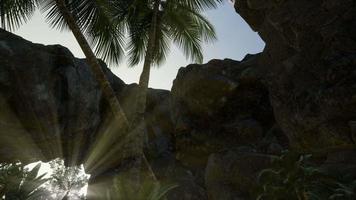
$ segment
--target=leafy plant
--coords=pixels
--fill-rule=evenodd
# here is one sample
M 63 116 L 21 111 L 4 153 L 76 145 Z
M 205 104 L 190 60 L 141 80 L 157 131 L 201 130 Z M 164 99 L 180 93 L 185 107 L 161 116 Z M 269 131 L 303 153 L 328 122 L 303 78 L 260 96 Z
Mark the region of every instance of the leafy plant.
M 49 180 L 44 178 L 45 174 L 40 175 L 38 174 L 42 164 L 37 164 L 33 169 L 29 170 L 21 163 L 6 163 L 4 164 L 0 164 L 0 197 L 3 198 L 13 200 L 11 199 L 24 200 L 33 200 L 40 199 L 44 194 L 40 187 Z
M 65 167 L 63 159 L 57 159 L 50 162 L 50 167 L 52 171 L 49 181 L 47 186 L 55 197 L 57 199 L 80 198 L 80 190 L 87 184 L 88 180 L 88 176 L 83 171 L 81 167 L 76 166 L 70 167 Z
M 355 180 L 350 183 L 346 184 L 340 183 L 336 183 L 337 187 L 333 190 L 333 194 L 328 198 L 331 200 L 352 200 L 356 198 L 356 180 Z
M 341 178 L 337 179 L 328 172 L 320 168 L 311 161 L 312 155 L 304 155 L 294 152 L 287 151 L 282 155 L 274 160 L 272 167 L 261 171 L 258 178 L 260 189 L 256 200 L 283 200 L 287 199 L 292 200 L 323 200 L 328 199 L 333 200 L 340 199 L 347 200 L 355 199 L 356 195 L 355 191 L 356 187 L 356 181 L 347 181 Z

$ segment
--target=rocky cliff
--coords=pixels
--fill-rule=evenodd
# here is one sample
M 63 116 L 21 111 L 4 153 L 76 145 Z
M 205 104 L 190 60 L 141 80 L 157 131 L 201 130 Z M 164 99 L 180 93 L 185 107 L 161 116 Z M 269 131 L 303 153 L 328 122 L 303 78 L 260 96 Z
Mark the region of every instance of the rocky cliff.
M 356 14 L 355 10 L 356 2 L 352 0 L 335 1 L 331 0 L 318 0 L 314 1 L 300 0 L 268 1 L 250 0 L 236 1 L 235 8 L 267 44 L 261 58 L 268 67 L 268 73 L 265 77 L 276 119 L 288 137 L 293 147 L 307 150 L 319 150 L 325 148 L 344 146 L 350 145 L 355 143 L 351 127 L 356 116 L 354 111 L 356 107 L 355 96 L 355 63 L 356 39 L 355 34 Z
M 262 54 L 248 55 L 241 61 L 225 60 L 213 60 L 203 65 L 194 64 L 180 69 L 171 91 L 150 89 L 146 115 L 147 123 L 146 154 L 159 179 L 177 182 L 180 186 L 168 196 L 173 200 L 223 200 L 250 199 L 254 198 L 253 189 L 258 171 L 270 165 L 271 159 L 285 149 L 293 149 L 303 152 L 320 154 L 320 164 L 342 170 L 355 171 L 356 109 L 356 4 L 356 0 L 281 0 L 240 0 L 235 3 L 236 10 L 267 44 Z M 75 58 L 66 48 L 59 46 L 45 46 L 31 43 L 0 29 L 0 162 L 18 160 L 25 162 L 40 160 L 46 161 L 58 157 L 78 163 L 94 162 L 93 153 L 102 134 L 107 132 L 108 127 L 114 126 L 104 99 L 84 60 Z M 136 86 L 123 83 L 102 63 L 109 80 L 128 115 Z M 117 172 L 116 163 L 104 162 L 95 166 L 88 165 L 87 170 L 96 175 L 92 182 L 101 175 L 111 176 Z M 121 142 L 118 138 L 108 143 L 113 147 Z M 105 169 L 98 172 L 98 165 Z

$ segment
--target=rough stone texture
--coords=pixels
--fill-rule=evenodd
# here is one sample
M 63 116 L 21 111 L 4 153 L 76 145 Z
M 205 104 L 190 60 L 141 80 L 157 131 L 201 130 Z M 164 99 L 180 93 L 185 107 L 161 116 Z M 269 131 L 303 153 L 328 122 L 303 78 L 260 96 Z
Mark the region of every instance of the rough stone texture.
M 208 162 L 206 172 L 205 180 L 209 199 L 218 200 L 229 200 L 252 199 L 255 197 L 253 192 L 256 191 L 256 182 L 258 173 L 263 169 L 267 168 L 271 163 L 271 156 L 250 152 L 226 151 L 211 155 Z
M 20 37 L 0 29 L 0 105 L 1 109 L 0 116 L 0 162 L 18 160 L 26 163 L 38 160 L 47 161 L 59 157 L 75 163 L 83 163 L 102 133 L 109 130 L 113 123 L 108 107 L 97 84 L 84 60 L 75 58 L 68 49 L 58 45 L 46 46 L 29 42 Z M 147 114 L 149 135 L 169 134 L 171 125 L 169 111 L 169 92 L 162 90 L 149 90 L 147 109 L 151 114 Z M 102 61 L 101 63 L 108 79 L 128 114 L 133 101 L 134 85 L 127 85 L 110 71 Z
M 174 82 L 171 93 L 171 110 L 174 127 L 175 157 L 194 174 L 199 185 L 206 187 L 209 200 L 229 200 L 252 199 L 251 190 L 256 184 L 258 171 L 268 166 L 270 158 L 269 154 L 279 154 L 284 149 L 288 147 L 288 140 L 275 121 L 272 108 L 269 99 L 269 93 L 263 81 L 267 68 L 261 61 L 261 55 L 247 55 L 242 61 L 224 60 L 213 60 L 203 65 L 190 65 L 185 68 L 181 68 Z
M 335 1 L 331 0 L 317 0 L 313 1 L 299 0 L 268 1 L 264 0 L 240 0 L 235 3 L 236 10 L 259 34 L 266 43 L 266 47 L 262 55 L 265 65 L 269 65 L 269 73 L 266 79 L 276 119 L 283 130 L 288 136 L 292 146 L 302 150 L 319 150 L 325 148 L 355 144 L 351 136 L 351 129 L 348 123 L 355 120 L 356 116 L 355 86 L 356 74 L 355 68 L 356 60 L 356 38 L 355 34 L 356 28 L 356 2 L 352 0 Z
M 80 160 L 88 147 L 102 118 L 100 114 L 100 107 L 102 99 L 101 93 L 92 77 L 90 72 L 83 60 L 77 59 L 65 48 L 57 45 L 53 46 L 45 46 L 31 43 L 0 29 L 0 69 L 1 107 L 0 144 L 0 155 L 1 161 L 7 161 L 20 158 L 24 163 L 33 160 L 41 160 L 46 161 L 58 157 L 69 157 L 70 154 Z M 74 152 L 68 152 L 70 146 L 69 142 L 75 138 L 78 150 Z M 125 85 L 121 80 L 114 79 L 118 90 Z M 31 148 L 22 148 L 31 143 Z M 11 144 L 11 150 L 9 146 L 5 144 Z
M 120 137 L 113 141 L 109 141 L 101 136 L 115 134 L 115 123 L 99 88 L 84 60 L 75 58 L 67 49 L 59 45 L 51 46 L 46 46 L 29 42 L 20 37 L 0 29 L 0 154 L 0 162 L 10 162 L 18 160 L 24 163 L 29 163 L 37 161 L 48 161 L 59 157 L 64 158 L 69 164 L 79 164 L 84 162 L 87 172 L 91 173 L 92 177 L 90 181 L 100 191 L 93 191 L 96 195 L 105 194 L 101 189 L 107 189 L 107 184 L 118 172 L 118 163 L 115 159 L 116 153 L 111 149 L 120 144 Z M 171 192 L 170 200 L 202 200 L 207 199 L 204 188 L 196 183 L 196 179 L 191 171 L 175 160 L 173 137 L 173 125 L 170 114 L 170 91 L 149 89 L 148 95 L 146 116 L 147 124 L 146 153 L 158 178 L 177 183 L 182 186 Z M 127 85 L 108 70 L 105 64 L 101 63 L 113 88 L 129 118 L 134 104 L 136 84 Z M 109 146 L 103 148 L 104 144 Z
M 191 65 L 185 68 L 181 68 L 173 85 L 172 92 L 172 115 L 175 126 L 175 132 L 174 132 L 177 155 L 177 159 L 181 161 L 188 166 L 197 167 L 201 167 L 205 166 L 209 155 L 220 150 L 235 148 L 239 146 L 246 146 L 255 147 L 259 146 L 262 140 L 275 123 L 267 89 L 262 84 L 261 79 L 263 72 L 263 66 L 260 66 L 259 60 L 252 56 L 248 56 L 241 62 L 229 60 L 213 60 L 204 65 Z

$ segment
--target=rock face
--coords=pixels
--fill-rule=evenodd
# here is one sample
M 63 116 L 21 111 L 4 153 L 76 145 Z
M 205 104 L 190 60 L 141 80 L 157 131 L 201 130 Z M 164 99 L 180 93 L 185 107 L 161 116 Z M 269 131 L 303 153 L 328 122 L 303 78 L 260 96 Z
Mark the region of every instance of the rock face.
M 314 1 L 300 0 L 266 1 L 258 0 L 242 0 L 236 2 L 235 7 L 237 11 L 266 42 L 266 48 L 262 55 L 265 64 L 269 66 L 269 73 L 266 79 L 271 99 L 277 121 L 287 135 L 292 146 L 304 150 L 319 150 L 325 148 L 355 144 L 349 124 L 355 120 L 356 103 L 355 99 L 356 89 L 355 85 L 356 43 L 355 29 L 356 21 L 356 2 L 352 0 L 333 1 L 329 0 L 318 0 Z
M 241 62 L 231 61 L 214 61 L 202 66 L 192 65 L 180 70 L 172 90 L 173 105 L 172 111 L 175 124 L 175 133 L 177 156 L 185 165 L 192 167 L 206 166 L 207 157 L 210 157 L 205 174 L 205 184 L 211 199 L 250 199 L 247 191 L 238 191 L 244 181 L 239 181 L 240 187 L 233 186 L 237 177 L 233 175 L 235 170 L 243 170 L 245 165 L 237 162 L 232 164 L 223 159 L 234 151 L 236 161 L 252 152 L 275 154 L 287 147 L 304 152 L 325 152 L 325 166 L 333 165 L 333 169 L 355 169 L 351 157 L 355 143 L 356 75 L 355 71 L 356 39 L 354 34 L 356 25 L 356 2 L 352 0 L 339 1 L 319 0 L 315 1 L 299 0 L 267 1 L 257 0 L 242 0 L 234 2 L 236 10 L 265 41 L 267 48 L 260 54 L 248 57 Z M 222 175 L 218 180 L 210 178 L 212 172 L 216 173 L 217 169 Z M 253 177 L 253 173 L 246 173 L 246 177 Z M 217 154 L 211 154 L 224 149 L 229 149 Z M 228 170 L 218 166 L 231 166 Z M 220 188 L 226 181 L 229 186 Z M 234 195 L 228 192 L 233 187 Z
M 175 130 L 174 134 L 176 143 L 177 158 L 187 165 L 198 167 L 205 167 L 209 154 L 226 149 L 238 148 L 239 146 L 260 147 L 264 138 L 275 123 L 267 89 L 263 85 L 261 81 L 263 66 L 258 65 L 259 60 L 254 57 L 248 56 L 241 62 L 229 60 L 214 60 L 202 66 L 198 65 L 191 65 L 180 70 L 172 88 L 172 113 Z
M 159 178 L 174 181 L 181 185 L 168 196 L 173 200 L 200 200 L 208 198 L 205 182 L 205 171 L 210 155 L 220 151 L 232 149 L 236 152 L 250 153 L 255 152 L 272 152 L 271 144 L 277 145 L 277 151 L 287 144 L 278 130 L 268 98 L 268 91 L 261 81 L 264 70 L 256 56 L 247 56 L 243 61 L 223 60 L 214 60 L 203 66 L 193 65 L 181 69 L 175 82 L 171 94 L 167 91 L 149 89 L 146 117 L 147 123 L 146 154 Z M 76 164 L 85 163 L 87 170 L 95 176 L 91 183 L 95 184 L 103 178 L 114 175 L 116 164 L 100 160 L 100 156 L 93 157 L 93 150 L 102 141 L 101 134 L 110 134 L 112 123 L 111 116 L 101 92 L 84 60 L 75 58 L 66 48 L 59 46 L 46 46 L 32 43 L 1 29 L 0 36 L 0 63 L 1 67 L 0 86 L 1 90 L 0 141 L 0 162 L 7 162 L 19 160 L 27 164 L 38 160 L 47 161 L 59 157 L 63 158 L 69 163 Z M 102 62 L 103 68 L 129 118 L 137 85 L 127 85 L 111 73 Z M 121 141 L 108 141 L 112 148 Z M 207 171 L 216 170 L 214 165 L 208 165 Z M 104 162 L 103 166 L 96 166 L 98 162 Z M 210 188 L 210 177 L 207 184 Z
M 207 191 L 210 199 L 238 200 L 241 199 L 254 199 L 254 191 L 256 191 L 255 184 L 259 172 L 271 165 L 271 156 L 263 154 L 233 151 L 230 150 L 210 155 L 205 176 Z
M 100 115 L 100 109 L 102 98 L 101 93 L 94 81 L 88 68 L 83 60 L 77 59 L 65 48 L 60 46 L 46 46 L 30 43 L 21 38 L 4 31 L 0 29 L 0 62 L 1 114 L 0 155 L 1 161 L 8 161 L 20 158 L 23 162 L 29 162 L 33 159 L 46 161 L 58 157 L 66 157 L 74 152 L 68 152 L 70 144 L 65 144 L 69 141 L 73 141 L 73 137 L 77 138 L 78 149 L 84 149 L 75 153 L 78 159 L 82 158 L 85 151 L 102 119 Z M 122 81 L 114 79 L 118 90 L 125 85 Z M 24 145 L 31 144 L 31 148 L 23 149 Z M 5 144 L 12 143 L 10 148 Z
M 265 168 L 271 160 L 271 155 L 278 154 L 284 149 L 288 147 L 288 140 L 276 123 L 269 99 L 269 92 L 263 81 L 267 68 L 261 61 L 261 55 L 249 55 L 241 61 L 225 60 L 213 60 L 204 65 L 190 65 L 185 68 L 181 68 L 174 82 L 171 93 L 171 109 L 174 128 L 174 135 L 176 159 L 191 170 L 199 183 L 206 187 L 209 199 L 220 200 L 251 199 L 250 190 L 245 190 L 255 182 L 259 170 Z
M 258 172 L 269 165 L 272 158 L 288 148 L 306 152 L 318 152 L 323 154 L 319 161 L 323 167 L 332 170 L 347 170 L 353 173 L 356 169 L 355 151 L 356 133 L 356 27 L 356 0 L 279 0 L 240 0 L 235 2 L 236 10 L 262 38 L 266 43 L 265 51 L 256 55 L 247 55 L 242 61 L 224 60 L 213 60 L 203 65 L 194 64 L 180 69 L 171 91 L 149 89 L 146 115 L 147 125 L 145 152 L 158 178 L 175 182 L 181 185 L 169 194 L 169 200 L 243 200 L 254 199 L 253 189 Z M 93 149 L 101 140 L 101 135 L 114 125 L 104 99 L 84 60 L 75 58 L 68 50 L 60 46 L 45 46 L 31 43 L 0 29 L 0 162 L 19 160 L 23 162 L 44 161 L 60 157 L 78 164 L 90 160 L 87 168 L 90 172 L 103 178 L 112 177 L 119 170 L 115 164 L 97 160 L 100 156 L 93 157 Z M 110 82 L 129 117 L 137 85 L 127 85 L 111 73 L 102 62 Z M 121 142 L 117 140 L 107 141 L 113 149 Z M 105 168 L 99 170 L 95 164 Z M 92 179 L 93 185 L 99 179 Z
M 190 65 L 185 68 L 181 68 L 174 82 L 171 93 L 171 108 L 174 131 L 175 153 L 176 159 L 189 169 L 196 178 L 196 182 L 207 188 L 208 199 L 226 200 L 246 197 L 247 191 L 241 192 L 240 188 L 249 184 L 246 180 L 254 183 L 257 170 L 247 170 L 247 165 L 241 165 L 247 158 L 251 161 L 248 165 L 257 165 L 256 169 L 267 165 L 259 165 L 260 162 L 269 162 L 269 156 L 264 154 L 278 153 L 289 144 L 287 139 L 281 132 L 275 122 L 269 99 L 269 92 L 262 82 L 262 78 L 265 72 L 265 68 L 260 61 L 259 56 L 248 55 L 243 61 L 223 60 L 213 60 L 204 65 Z M 233 160 L 229 162 L 225 152 L 231 152 Z M 262 161 L 253 155 L 261 155 L 263 157 Z M 243 176 L 251 176 L 244 180 Z
M 19 160 L 26 163 L 38 160 L 47 161 L 59 157 L 81 164 L 88 156 L 91 147 L 106 128 L 107 123 L 111 120 L 107 105 L 99 87 L 92 75 L 85 61 L 74 57 L 69 50 L 59 45 L 49 46 L 34 44 L 10 33 L 0 29 L 0 103 L 1 108 L 0 119 L 0 162 Z M 162 121 L 163 118 L 169 119 L 168 105 L 169 92 L 162 90 L 149 90 L 147 110 L 156 114 L 149 117 L 148 128 L 156 130 L 151 132 L 170 133 L 170 120 Z M 117 94 L 126 111 L 130 110 L 130 104 L 136 85 L 127 85 L 110 71 L 103 62 L 100 62 L 114 90 Z

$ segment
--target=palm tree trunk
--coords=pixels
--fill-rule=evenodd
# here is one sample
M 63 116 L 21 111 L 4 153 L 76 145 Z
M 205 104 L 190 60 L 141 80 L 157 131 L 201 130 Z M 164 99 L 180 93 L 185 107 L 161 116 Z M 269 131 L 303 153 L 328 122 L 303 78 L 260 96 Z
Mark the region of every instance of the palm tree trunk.
M 154 7 L 152 20 L 149 37 L 143 69 L 142 73 L 141 73 L 137 92 L 136 97 L 136 104 L 133 109 L 135 109 L 133 119 L 131 126 L 132 130 L 131 131 L 130 140 L 129 138 L 131 144 L 128 152 L 135 152 L 144 155 L 143 149 L 144 141 L 146 126 L 144 118 L 146 107 L 147 93 L 149 82 L 150 72 L 151 66 L 154 60 L 154 53 L 156 38 L 157 21 L 159 9 L 160 4 L 161 0 L 154 0 Z M 141 171 L 142 161 L 146 164 L 148 175 L 153 181 L 158 181 L 154 174 L 145 156 L 134 158 L 134 162 L 130 164 L 128 173 L 130 177 L 130 180 L 127 180 L 132 188 L 137 191 L 139 190 L 141 181 L 142 175 Z
M 144 62 L 143 70 L 140 76 L 139 85 L 139 91 L 137 102 L 137 112 L 143 117 L 144 112 L 146 108 L 147 93 L 149 82 L 151 66 L 153 62 L 156 40 L 157 25 L 160 0 L 155 0 L 154 9 L 154 13 L 152 18 L 151 27 L 148 43 L 146 51 L 146 54 Z
M 60 11 L 67 24 L 72 32 L 85 55 L 86 56 L 86 60 L 90 68 L 92 73 L 97 81 L 101 89 L 106 100 L 109 104 L 109 106 L 114 117 L 114 119 L 118 126 L 122 130 L 118 131 L 118 135 L 110 136 L 115 138 L 108 139 L 108 141 L 113 142 L 117 138 L 126 138 L 129 132 L 130 126 L 129 122 L 116 96 L 114 91 L 111 86 L 105 74 L 96 57 L 78 25 L 72 14 L 68 8 L 64 0 L 56 0 L 56 5 Z M 104 144 L 109 148 L 111 144 Z M 124 134 L 126 135 L 119 135 Z
M 154 0 L 153 14 L 150 32 L 149 37 L 143 69 L 142 74 L 141 72 L 139 83 L 138 90 L 136 98 L 136 105 L 135 107 L 136 111 L 134 116 L 133 125 L 132 127 L 135 129 L 135 133 L 136 142 L 135 140 L 136 146 L 136 151 L 140 151 L 143 152 L 143 146 L 145 134 L 145 129 L 146 129 L 144 116 L 146 108 L 147 94 L 149 83 L 150 74 L 151 66 L 154 60 L 154 56 L 156 40 L 157 29 L 158 23 L 157 24 L 158 18 L 159 7 L 162 0 Z M 143 157 L 145 163 L 148 168 L 148 171 L 152 171 L 148 163 L 147 158 Z M 156 178 L 153 173 L 151 173 L 152 179 L 156 181 Z
M 139 83 L 139 88 L 137 96 L 136 111 L 136 117 L 140 118 L 141 124 L 144 122 L 144 115 L 146 108 L 147 93 L 148 89 L 150 74 L 151 66 L 154 60 L 154 55 L 156 39 L 157 21 L 159 9 L 159 7 L 161 0 L 155 0 L 154 8 L 154 12 L 152 20 L 152 24 L 148 42 L 144 64 L 142 74 L 141 72 Z
M 76 39 L 86 57 L 89 66 L 96 79 L 100 86 L 105 97 L 108 102 L 113 113 L 117 121 L 122 127 L 126 129 L 129 127 L 129 123 L 117 98 L 114 91 L 110 85 L 104 72 L 91 48 L 76 22 L 71 13 L 67 8 L 64 0 L 56 0 L 56 4 Z

